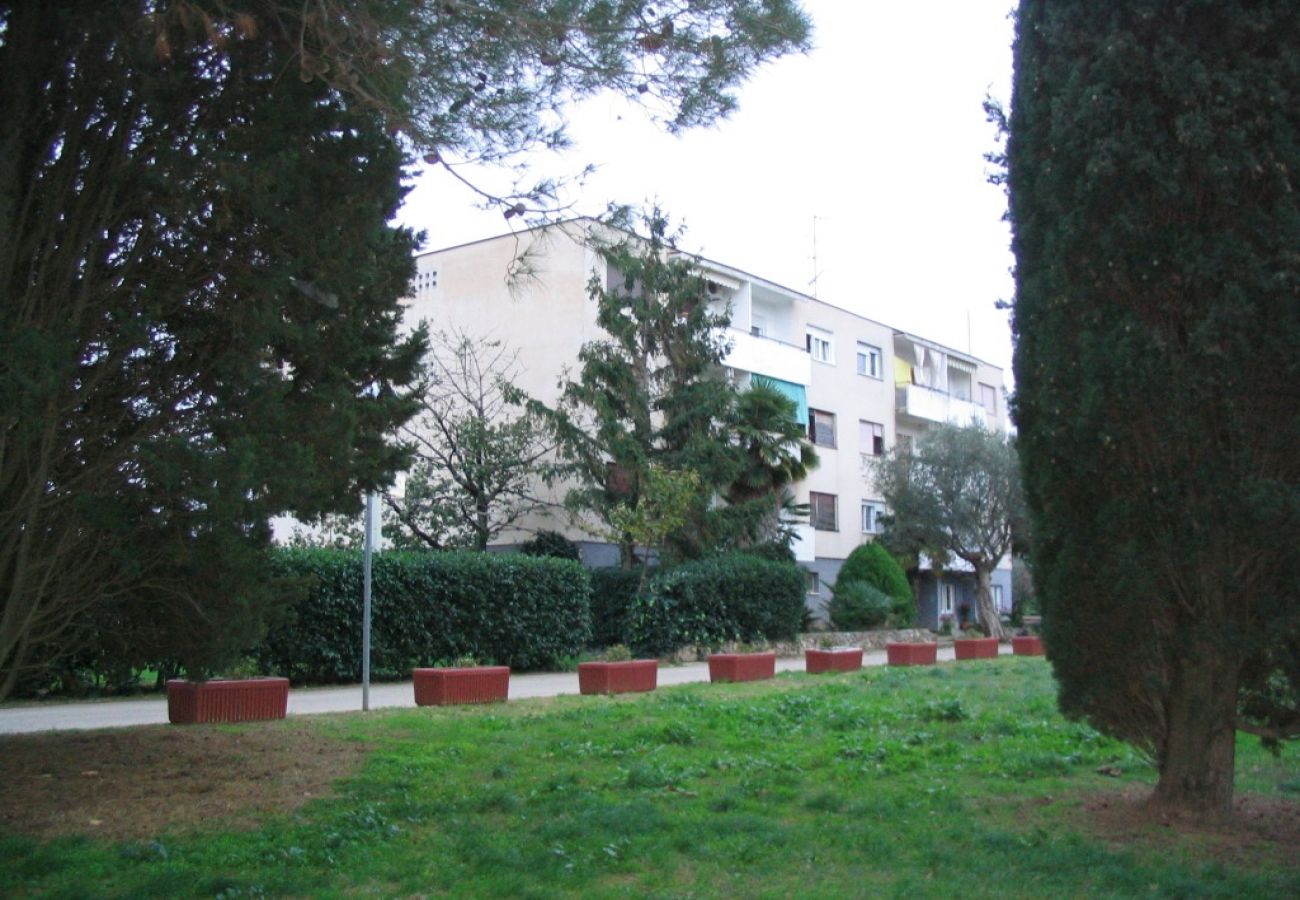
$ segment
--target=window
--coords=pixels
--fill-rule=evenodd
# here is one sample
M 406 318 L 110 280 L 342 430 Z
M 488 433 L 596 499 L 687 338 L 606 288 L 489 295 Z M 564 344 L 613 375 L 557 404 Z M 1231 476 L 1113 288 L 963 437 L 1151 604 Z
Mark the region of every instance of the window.
M 815 360 L 830 364 L 834 363 L 832 333 L 810 326 L 806 330 L 806 350 Z
M 878 501 L 863 501 L 861 507 L 861 529 L 863 533 L 872 534 L 878 534 L 884 529 L 880 518 L 886 513 L 883 504 Z
M 821 593 L 820 588 L 820 580 L 817 572 L 805 569 L 806 593 L 812 595 L 818 595 Z
M 757 315 L 752 315 L 750 331 L 752 335 L 761 337 L 767 335 L 767 327 L 765 317 Z
M 882 357 L 880 348 L 858 341 L 857 348 L 857 374 L 877 378 L 882 378 Z
M 838 531 L 837 518 L 837 495 L 810 492 L 809 498 L 811 518 L 814 529 L 824 531 Z
M 980 404 L 989 414 L 996 414 L 997 410 L 997 391 L 995 387 L 991 385 L 979 383 L 980 399 Z
M 835 439 L 835 416 L 831 413 L 814 409 L 809 409 L 809 417 L 808 426 L 809 440 L 816 445 L 834 448 L 836 444 Z
M 1004 611 L 1003 601 L 1004 595 L 1003 590 L 1003 586 L 998 584 L 990 585 L 993 604 L 995 610 L 1000 613 Z
M 954 610 L 956 594 L 956 586 L 952 584 L 940 584 L 941 601 L 940 610 L 941 615 L 951 616 Z
M 881 456 L 885 453 L 884 436 L 884 429 L 883 424 L 860 420 L 859 424 L 860 432 L 859 444 L 861 453 L 873 456 Z

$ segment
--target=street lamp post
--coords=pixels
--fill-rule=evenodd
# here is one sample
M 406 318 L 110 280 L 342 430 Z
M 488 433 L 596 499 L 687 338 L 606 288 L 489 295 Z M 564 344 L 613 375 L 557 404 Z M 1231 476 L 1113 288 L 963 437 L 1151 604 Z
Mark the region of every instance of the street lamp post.
M 374 550 L 374 528 L 376 508 L 376 495 L 373 491 L 366 494 L 365 510 L 363 566 L 363 611 L 362 634 L 362 711 L 368 711 L 370 707 L 369 700 L 370 676 L 371 634 L 372 566 L 372 558 Z

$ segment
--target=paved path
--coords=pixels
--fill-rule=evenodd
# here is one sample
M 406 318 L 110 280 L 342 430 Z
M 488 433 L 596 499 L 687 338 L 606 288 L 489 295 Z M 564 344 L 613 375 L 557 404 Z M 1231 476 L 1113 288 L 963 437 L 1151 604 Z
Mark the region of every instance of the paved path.
M 160 697 L 149 699 L 112 699 L 95 702 L 30 704 L 0 708 L 0 734 L 59 730 L 112 728 L 136 725 L 163 724 L 168 721 L 166 699 Z M 361 685 L 338 687 L 291 689 L 288 700 L 288 715 L 302 715 L 361 710 Z M 577 672 L 560 673 L 511 674 L 509 690 L 510 699 L 579 694 Z M 371 709 L 415 706 L 412 682 L 373 684 L 370 691 Z M 661 686 L 708 681 L 708 664 L 700 662 L 672 666 L 660 665 L 657 683 Z M 801 656 L 777 659 L 777 671 L 804 671 L 804 662 Z M 885 650 L 869 650 L 864 653 L 863 666 L 885 665 Z M 954 659 L 951 644 L 939 646 L 939 661 Z M 1011 647 L 1004 645 L 1000 652 L 1009 653 Z

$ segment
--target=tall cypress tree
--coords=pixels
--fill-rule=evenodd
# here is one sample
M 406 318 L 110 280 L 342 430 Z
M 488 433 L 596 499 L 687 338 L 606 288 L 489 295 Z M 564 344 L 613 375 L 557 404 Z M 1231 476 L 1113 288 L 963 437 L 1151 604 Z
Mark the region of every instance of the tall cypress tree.
M 1016 259 L 1016 410 L 1047 644 L 1064 709 L 1145 750 L 1159 769 L 1156 802 L 1204 818 L 1231 810 L 1235 736 L 1239 727 L 1275 740 L 1300 733 L 1300 352 L 1300 18 L 1292 1 L 1095 3 L 1084 0 L 1023 0 L 1018 17 L 1008 171 Z

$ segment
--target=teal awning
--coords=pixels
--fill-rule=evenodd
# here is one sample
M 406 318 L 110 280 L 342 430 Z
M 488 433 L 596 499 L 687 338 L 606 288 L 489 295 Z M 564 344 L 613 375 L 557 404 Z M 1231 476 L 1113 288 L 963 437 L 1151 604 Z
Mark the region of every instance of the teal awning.
M 779 391 L 787 397 L 795 402 L 797 408 L 796 413 L 796 421 L 806 425 L 808 421 L 808 407 L 805 386 L 766 376 L 754 375 L 751 380 L 756 383 L 762 383 Z

